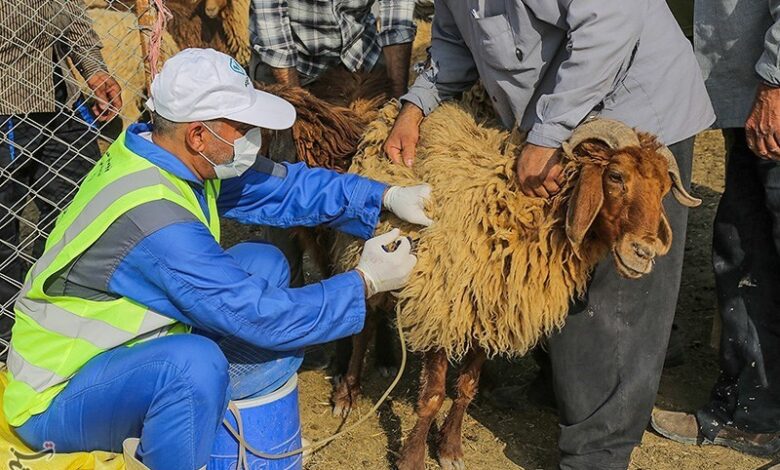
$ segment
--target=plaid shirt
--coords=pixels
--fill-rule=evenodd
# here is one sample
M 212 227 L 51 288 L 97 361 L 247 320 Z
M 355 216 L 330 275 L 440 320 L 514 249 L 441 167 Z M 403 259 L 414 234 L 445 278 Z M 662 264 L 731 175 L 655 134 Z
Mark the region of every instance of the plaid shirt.
M 250 31 L 252 46 L 265 64 L 278 68 L 294 68 L 308 78 L 316 78 L 330 66 L 341 61 L 350 71 L 369 70 L 377 63 L 383 46 L 412 42 L 414 38 L 416 29 L 413 21 L 414 0 L 378 0 L 380 27 L 377 31 L 377 22 L 370 9 L 375 0 L 252 0 Z

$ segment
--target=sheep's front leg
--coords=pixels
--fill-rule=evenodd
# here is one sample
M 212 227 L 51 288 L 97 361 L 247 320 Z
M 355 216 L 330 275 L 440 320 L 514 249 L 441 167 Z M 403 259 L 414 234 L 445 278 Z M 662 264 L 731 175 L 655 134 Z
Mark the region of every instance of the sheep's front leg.
M 442 350 L 426 352 L 421 375 L 421 383 L 417 408 L 418 420 L 407 439 L 403 447 L 400 460 L 397 465 L 398 470 L 425 470 L 425 453 L 427 436 L 431 426 L 445 398 L 445 381 L 448 364 L 446 353 Z
M 480 348 L 469 352 L 460 371 L 457 386 L 457 397 L 454 401 L 439 435 L 438 448 L 439 463 L 443 470 L 465 470 L 465 465 L 463 460 L 462 439 L 462 426 L 465 410 L 475 397 L 477 393 L 480 374 L 483 365 L 486 359 L 485 351 Z
M 334 416 L 348 417 L 352 407 L 356 402 L 361 392 L 361 378 L 364 360 L 368 344 L 376 329 L 377 317 L 377 312 L 369 312 L 366 317 L 364 328 L 360 333 L 352 337 L 352 349 L 346 373 L 337 382 L 336 387 L 332 395 L 333 410 L 332 411 Z

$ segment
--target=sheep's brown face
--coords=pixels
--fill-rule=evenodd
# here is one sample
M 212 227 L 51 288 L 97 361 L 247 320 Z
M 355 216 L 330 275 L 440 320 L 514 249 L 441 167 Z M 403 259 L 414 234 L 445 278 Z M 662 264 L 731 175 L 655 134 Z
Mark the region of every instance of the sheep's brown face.
M 594 226 L 597 234 L 609 242 L 616 267 L 623 276 L 630 278 L 638 278 L 652 270 L 656 257 L 665 255 L 669 251 L 672 240 L 672 232 L 662 204 L 663 197 L 669 192 L 672 184 L 669 176 L 666 160 L 654 153 L 637 152 L 621 152 L 614 155 L 605 170 L 603 179 L 604 203 Z
M 219 14 L 222 9 L 226 7 L 228 0 L 205 0 L 204 9 L 205 14 L 210 18 L 216 18 Z
M 672 232 L 662 204 L 663 197 L 670 191 L 672 183 L 666 158 L 653 152 L 643 151 L 638 148 L 629 148 L 614 152 L 605 150 L 602 161 L 595 164 L 585 164 L 581 170 L 579 181 L 571 200 L 567 217 L 567 232 L 581 231 L 580 241 L 588 234 L 607 244 L 612 254 L 616 268 L 620 274 L 628 278 L 638 278 L 652 271 L 656 257 L 665 255 L 669 251 L 672 240 Z

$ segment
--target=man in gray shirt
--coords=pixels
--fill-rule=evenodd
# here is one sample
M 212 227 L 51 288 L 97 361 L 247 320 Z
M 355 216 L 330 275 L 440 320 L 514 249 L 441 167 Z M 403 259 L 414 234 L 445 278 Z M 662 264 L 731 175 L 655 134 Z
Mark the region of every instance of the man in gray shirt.
M 694 33 L 697 53 L 717 116 L 715 127 L 723 129 L 727 147 L 726 187 L 718 208 L 713 232 L 713 259 L 722 329 L 720 348 L 720 375 L 712 390 L 710 402 L 693 414 L 659 411 L 653 414 L 653 427 L 663 435 L 683 443 L 719 444 L 754 454 L 767 454 L 780 451 L 780 299 L 780 133 L 780 0 L 765 2 L 746 2 L 735 0 L 696 1 Z
M 558 191 L 561 168 L 555 152 L 579 123 L 589 115 L 601 115 L 658 135 L 677 157 L 684 181 L 690 182 L 693 136 L 713 123 L 714 115 L 691 47 L 663 0 L 631 0 L 617 3 L 592 0 L 521 0 L 506 2 L 436 0 L 429 64 L 403 98 L 403 108 L 384 147 L 389 157 L 398 163 L 413 165 L 420 121 L 443 101 L 452 98 L 481 80 L 502 123 L 508 128 L 516 124 L 528 132 L 528 143 L 518 155 L 517 172 L 522 190 L 529 196 L 547 197 Z M 653 273 L 639 280 L 621 279 L 610 262 L 603 263 L 595 270 L 586 299 L 572 307 L 565 328 L 548 340 L 561 425 L 560 469 L 626 469 L 633 448 L 638 444 L 650 418 L 674 314 L 681 272 L 687 212 L 672 200 L 664 205 L 674 232 L 674 244 L 669 254 L 658 260 Z

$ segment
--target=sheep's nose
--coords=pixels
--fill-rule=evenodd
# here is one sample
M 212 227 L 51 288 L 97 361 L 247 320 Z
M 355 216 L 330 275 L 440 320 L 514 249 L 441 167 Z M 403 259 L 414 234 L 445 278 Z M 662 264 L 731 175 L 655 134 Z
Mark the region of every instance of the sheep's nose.
M 636 242 L 632 242 L 632 247 L 634 251 L 637 256 L 643 259 L 651 259 L 655 257 L 656 253 L 654 249 L 648 245 Z

